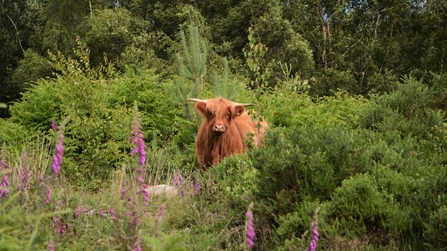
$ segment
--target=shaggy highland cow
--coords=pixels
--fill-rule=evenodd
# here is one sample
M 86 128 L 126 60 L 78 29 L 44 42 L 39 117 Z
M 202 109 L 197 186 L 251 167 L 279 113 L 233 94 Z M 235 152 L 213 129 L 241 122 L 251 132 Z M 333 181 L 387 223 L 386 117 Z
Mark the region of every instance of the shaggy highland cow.
M 195 99 L 187 99 L 196 102 L 195 106 L 196 110 L 202 114 L 205 118 L 198 132 L 196 143 L 196 150 L 201 168 L 205 171 L 209 168 L 217 164 L 224 158 L 232 154 L 244 152 L 247 148 L 245 142 L 247 135 L 253 135 L 252 142 L 255 146 L 259 146 L 262 142 L 265 131 L 268 127 L 267 121 L 261 121 L 259 127 L 246 112 L 244 107 L 253 105 L 236 103 L 220 97 L 205 100 Z

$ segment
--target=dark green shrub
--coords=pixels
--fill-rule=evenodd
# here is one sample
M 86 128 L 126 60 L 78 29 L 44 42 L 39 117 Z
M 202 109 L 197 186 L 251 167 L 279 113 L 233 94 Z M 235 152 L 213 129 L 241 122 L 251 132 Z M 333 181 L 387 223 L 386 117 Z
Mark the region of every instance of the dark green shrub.
M 296 204 L 295 210 L 289 213 L 282 215 L 278 216 L 278 226 L 275 230 L 274 240 L 275 242 L 275 250 L 303 250 L 307 247 L 308 243 L 308 231 L 311 224 L 314 212 L 318 208 L 320 204 L 318 200 L 313 200 L 310 198 L 304 198 L 302 202 Z
M 447 206 L 445 205 L 441 207 L 436 211 L 433 211 L 430 215 L 428 219 L 424 224 L 424 238 L 428 247 L 432 250 L 447 250 L 447 238 L 446 234 L 447 228 Z
M 322 128 L 306 127 L 286 129 L 279 128 L 270 130 L 265 141 L 266 147 L 252 150 L 249 154 L 255 168 L 259 170 L 258 196 L 262 199 L 274 198 L 278 192 L 289 193 L 293 197 L 302 197 L 309 196 L 313 198 L 328 199 L 334 190 L 341 182 L 345 178 L 359 172 L 364 172 L 366 167 L 361 165 L 358 152 L 363 144 L 363 137 L 362 133 L 339 127 Z
M 370 174 L 360 174 L 344 181 L 341 187 L 336 189 L 331 200 L 327 205 L 326 219 L 331 225 L 332 230 L 329 230 L 328 237 L 333 238 L 338 235 L 343 236 L 348 236 L 352 238 L 360 236 L 367 236 L 372 241 L 386 242 L 393 238 L 397 237 L 395 232 L 403 224 L 402 220 L 401 209 L 392 194 L 380 189 Z M 392 224 L 398 225 L 392 227 Z
M 136 74 L 132 69 L 128 68 L 124 74 L 114 79 L 111 89 L 111 93 L 109 99 L 111 109 L 118 106 L 124 106 L 129 110 L 133 109 L 134 100 L 138 105 L 138 110 L 141 115 L 143 131 L 148 141 L 154 136 L 160 139 L 159 143 L 164 143 L 172 138 L 178 130 L 173 123 L 176 116 L 181 116 L 181 111 L 167 101 L 168 94 L 153 70 L 147 70 Z
M 360 123 L 361 127 L 380 131 L 381 132 L 398 131 L 402 138 L 410 134 L 419 138 L 427 139 L 435 126 L 441 126 L 443 121 L 445 121 L 445 113 L 440 111 L 435 107 L 433 102 L 434 98 L 433 94 L 426 85 L 412 77 L 403 77 L 403 83 L 397 85 L 397 91 L 374 98 L 375 105 L 363 112 L 361 116 Z
M 30 130 L 35 131 L 47 131 L 51 129 L 51 122 L 53 118 L 60 118 L 62 115 L 60 104 L 62 100 L 60 96 L 57 92 L 58 87 L 54 81 L 48 80 L 39 80 L 36 84 L 32 85 L 27 91 L 22 94 L 22 99 L 20 103 L 15 103 L 10 109 L 12 115 L 11 120 L 13 122 L 25 126 Z
M 309 228 L 312 216 L 319 203 L 330 199 L 337 187 L 341 185 L 343 180 L 357 173 L 362 173 L 368 170 L 367 162 L 363 160 L 360 153 L 365 146 L 366 136 L 362 131 L 355 131 L 341 126 L 327 127 L 304 127 L 286 129 L 282 128 L 271 129 L 266 136 L 265 146 L 248 152 L 252 165 L 257 171 L 253 193 L 260 214 L 261 231 L 274 231 L 273 237 L 277 246 L 288 244 L 299 247 L 300 243 L 293 238 L 299 237 Z

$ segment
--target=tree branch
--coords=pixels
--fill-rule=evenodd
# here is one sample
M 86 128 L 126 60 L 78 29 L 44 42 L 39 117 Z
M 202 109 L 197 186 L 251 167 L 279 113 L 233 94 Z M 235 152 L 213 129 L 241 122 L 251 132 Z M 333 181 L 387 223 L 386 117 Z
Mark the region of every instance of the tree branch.
M 19 45 L 22 51 L 22 53 L 25 53 L 25 51 L 22 45 L 18 29 L 16 25 L 12 19 L 6 12 L 4 7 L 2 3 L 2 10 L 7 17 L 10 21 L 14 27 L 14 28 L 16 32 L 17 37 Z

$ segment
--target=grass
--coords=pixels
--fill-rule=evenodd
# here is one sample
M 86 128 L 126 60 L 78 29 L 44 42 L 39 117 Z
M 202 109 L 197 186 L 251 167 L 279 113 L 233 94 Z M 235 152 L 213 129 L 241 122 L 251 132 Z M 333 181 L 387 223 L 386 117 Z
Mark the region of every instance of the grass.
M 25 144 L 22 149 L 9 153 L 5 150 L 3 155 L 10 168 L 3 170 L 0 175 L 10 174 L 9 198 L 4 197 L 0 198 L 0 228 L 1 250 L 199 250 L 240 249 L 244 242 L 244 225 L 234 226 L 234 217 L 224 210 L 229 205 L 224 200 L 211 203 L 209 199 L 216 198 L 213 190 L 203 189 L 213 183 L 210 177 L 205 178 L 198 170 L 192 170 L 186 173 L 180 173 L 170 160 L 172 156 L 168 151 L 162 148 L 147 149 L 145 185 L 150 186 L 164 184 L 175 186 L 180 191 L 175 195 L 151 195 L 148 202 L 144 198 L 144 194 L 140 192 L 142 183 L 137 180 L 139 164 L 137 158 L 129 163 L 123 163 L 121 169 L 113 171 L 110 181 L 95 193 L 83 187 L 75 187 L 64 177 L 63 162 L 60 174 L 55 175 L 51 167 L 54 150 L 50 146 L 55 144 L 54 140 L 38 136 Z M 174 184 L 174 177 L 178 180 L 179 175 L 183 177 L 182 184 Z M 47 204 L 48 187 L 51 192 L 51 198 Z M 240 212 L 242 220 L 245 212 Z

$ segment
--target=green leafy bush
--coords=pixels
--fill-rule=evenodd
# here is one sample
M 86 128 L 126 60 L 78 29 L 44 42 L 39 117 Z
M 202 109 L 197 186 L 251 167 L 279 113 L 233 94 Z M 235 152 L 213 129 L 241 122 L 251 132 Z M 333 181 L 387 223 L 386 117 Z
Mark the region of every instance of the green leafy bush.
M 161 84 L 154 70 L 150 70 L 142 71 L 137 74 L 129 67 L 124 74 L 114 79 L 111 88 L 109 100 L 111 108 L 123 106 L 129 110 L 133 108 L 134 101 L 137 101 L 138 109 L 141 114 L 143 131 L 145 135 L 150 139 L 153 135 L 162 140 L 158 143 L 165 143 L 170 140 L 178 130 L 172 123 L 176 116 L 181 116 L 180 110 L 167 101 L 167 95 L 165 86 Z
M 373 241 L 383 240 L 382 241 L 388 240 L 394 237 L 392 231 L 397 229 L 390 228 L 390 223 L 401 225 L 401 220 L 398 215 L 400 211 L 399 205 L 395 200 L 392 195 L 386 191 L 381 191 L 375 183 L 373 178 L 368 174 L 360 174 L 344 181 L 341 187 L 336 190 L 331 200 L 330 204 L 328 204 L 327 220 L 331 220 L 334 229 L 332 234 L 342 235 L 351 237 L 358 236 L 363 236 L 367 235 Z
M 426 139 L 433 130 L 435 126 L 441 126 L 446 114 L 434 106 L 434 95 L 426 85 L 412 77 L 403 77 L 403 83 L 398 84 L 396 91 L 377 97 L 373 100 L 376 104 L 362 113 L 360 123 L 361 127 L 370 129 L 379 130 L 380 132 L 397 131 L 403 136 L 410 135 Z
M 30 135 L 26 127 L 22 126 L 22 125 L 11 122 L 10 120 L 0 119 L 0 144 L 4 143 L 9 146 L 14 146 L 18 147 L 24 142 L 26 138 Z
M 333 96 L 312 99 L 307 93 L 297 93 L 293 90 L 287 89 L 287 85 L 276 87 L 273 93 L 262 96 L 262 101 L 265 106 L 265 112 L 270 124 L 274 127 L 310 126 L 320 127 L 344 125 L 353 127 L 358 125 L 360 117 L 360 111 L 370 106 L 367 100 L 359 96 L 355 97 L 350 96 L 345 92 L 338 92 Z
M 447 239 L 445 233 L 447 230 L 447 206 L 445 205 L 436 210 L 432 212 L 429 217 L 427 222 L 424 223 L 424 237 L 426 240 L 429 247 L 433 250 L 444 250 L 447 245 Z

